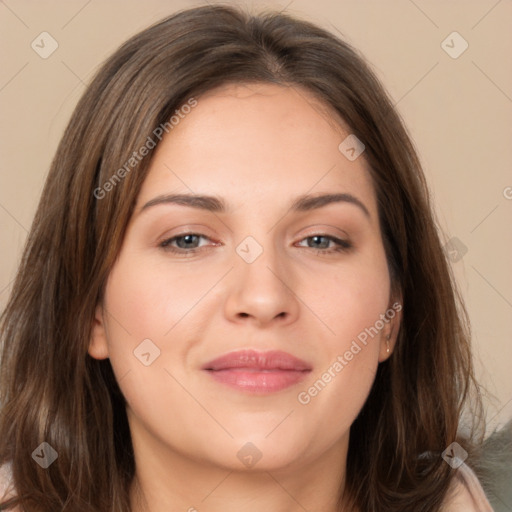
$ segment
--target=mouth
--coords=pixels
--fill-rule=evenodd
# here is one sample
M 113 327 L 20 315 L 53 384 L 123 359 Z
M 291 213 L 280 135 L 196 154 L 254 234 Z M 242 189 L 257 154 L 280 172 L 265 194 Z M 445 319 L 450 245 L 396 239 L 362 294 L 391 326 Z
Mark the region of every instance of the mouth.
M 261 394 L 273 393 L 295 385 L 302 381 L 312 370 L 312 366 L 300 359 L 286 352 L 278 351 L 259 352 L 252 350 L 242 350 L 226 354 L 203 365 L 202 370 L 217 382 L 245 392 Z

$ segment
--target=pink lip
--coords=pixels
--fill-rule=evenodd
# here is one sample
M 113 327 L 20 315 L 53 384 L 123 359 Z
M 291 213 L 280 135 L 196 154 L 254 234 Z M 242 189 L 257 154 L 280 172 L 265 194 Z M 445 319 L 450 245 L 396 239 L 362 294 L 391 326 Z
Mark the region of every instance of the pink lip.
M 241 350 L 226 354 L 203 365 L 202 370 L 206 371 L 217 381 L 240 390 L 253 393 L 270 393 L 284 389 L 300 382 L 312 369 L 311 365 L 287 353 L 280 351 L 259 352 L 252 350 Z

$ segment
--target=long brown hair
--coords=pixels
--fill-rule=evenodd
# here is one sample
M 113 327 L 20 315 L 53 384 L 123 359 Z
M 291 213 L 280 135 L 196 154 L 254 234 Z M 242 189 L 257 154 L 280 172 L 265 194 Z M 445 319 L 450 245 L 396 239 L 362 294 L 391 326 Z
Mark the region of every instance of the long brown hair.
M 459 417 L 474 382 L 470 352 L 468 322 L 441 245 L 423 173 L 415 149 L 389 97 L 362 56 L 349 45 L 316 25 L 274 12 L 251 16 L 237 9 L 221 6 L 206 6 L 176 13 L 130 39 L 105 62 L 80 100 L 61 141 L 49 173 L 9 301 L 2 317 L 0 462 L 11 462 L 18 498 L 6 502 L 3 507 L 20 503 L 25 511 L 130 511 L 128 491 L 136 470 L 123 398 L 109 362 L 92 359 L 87 352 L 96 305 L 101 302 L 106 279 L 119 251 L 136 198 L 152 157 L 142 158 L 105 192 L 102 188 L 131 157 L 187 101 L 226 83 L 270 82 L 305 89 L 337 113 L 363 143 L 376 193 L 384 244 L 394 289 L 400 292 L 403 304 L 402 321 L 395 351 L 379 368 L 367 402 L 351 428 L 344 499 L 358 511 L 438 511 L 449 486 L 453 471 L 440 455 L 455 439 L 469 450 L 471 445 L 458 437 Z M 43 470 L 30 455 L 44 441 L 59 453 L 55 463 Z

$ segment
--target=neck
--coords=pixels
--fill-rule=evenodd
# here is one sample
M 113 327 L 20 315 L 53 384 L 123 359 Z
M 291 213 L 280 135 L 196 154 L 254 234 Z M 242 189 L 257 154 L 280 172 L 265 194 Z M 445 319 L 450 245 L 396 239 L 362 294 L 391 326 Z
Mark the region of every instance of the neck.
M 241 470 L 218 466 L 189 458 L 184 455 L 162 447 L 144 445 L 144 454 L 137 450 L 138 443 L 134 442 L 136 473 L 130 492 L 132 512 L 167 512 L 171 511 L 196 512 L 233 512 L 243 510 L 247 512 L 260 512 L 265 509 L 274 512 L 341 512 L 337 501 L 344 487 L 346 458 L 348 439 L 341 441 L 320 457 L 305 463 L 293 462 L 286 468 L 278 468 Z

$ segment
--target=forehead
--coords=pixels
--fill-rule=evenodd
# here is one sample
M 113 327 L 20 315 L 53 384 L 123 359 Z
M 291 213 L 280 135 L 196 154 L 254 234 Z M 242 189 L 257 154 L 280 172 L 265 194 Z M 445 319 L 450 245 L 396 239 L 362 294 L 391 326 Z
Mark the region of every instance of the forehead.
M 242 205 L 248 201 L 271 202 L 284 196 L 336 191 L 356 194 L 366 201 L 370 210 L 374 207 L 373 188 L 365 160 L 362 156 L 351 162 L 339 149 L 339 145 L 350 133 L 350 129 L 334 111 L 307 91 L 299 87 L 257 83 L 253 84 L 229 84 L 208 92 L 197 99 L 197 104 L 188 114 L 182 114 L 180 120 L 158 145 L 140 194 L 140 202 L 158 193 L 185 192 L 205 193 L 227 197 L 229 201 Z

